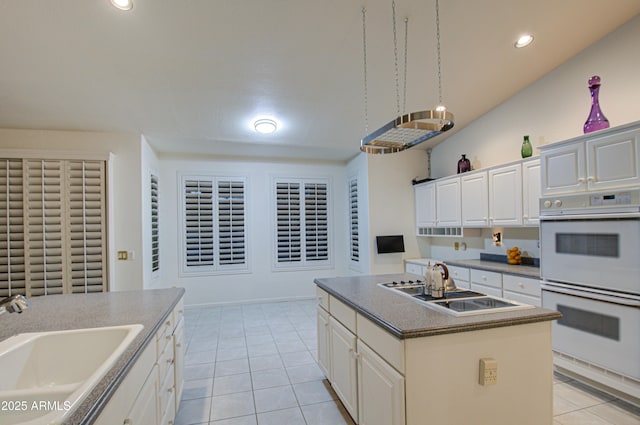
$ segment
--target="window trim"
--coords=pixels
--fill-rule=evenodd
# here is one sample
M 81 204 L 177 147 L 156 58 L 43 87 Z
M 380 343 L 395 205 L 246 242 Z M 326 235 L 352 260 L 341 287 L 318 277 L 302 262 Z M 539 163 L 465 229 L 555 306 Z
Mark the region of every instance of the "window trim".
M 272 242 L 272 272 L 304 271 L 330 269 L 334 267 L 334 247 L 333 202 L 332 198 L 333 194 L 332 184 L 332 180 L 330 176 L 305 177 L 276 176 L 272 176 L 270 186 L 271 208 Z M 305 246 L 306 236 L 305 232 L 304 201 L 301 205 L 300 211 L 301 245 L 301 261 L 293 263 L 278 263 L 277 192 L 277 183 L 300 183 L 301 199 L 304 200 L 304 185 L 317 183 L 326 184 L 327 190 L 327 241 L 328 259 L 319 261 L 310 261 L 305 258 Z
M 232 176 L 219 174 L 195 173 L 178 172 L 178 216 L 180 221 L 177 227 L 178 233 L 178 257 L 180 264 L 178 273 L 180 277 L 191 277 L 221 275 L 244 274 L 251 273 L 250 240 L 248 202 L 249 197 L 248 180 L 247 176 L 236 175 Z M 188 266 L 186 260 L 186 243 L 185 232 L 186 228 L 185 193 L 185 181 L 194 179 L 212 182 L 214 197 L 213 201 L 214 243 L 214 264 L 210 266 Z M 243 264 L 219 265 L 219 227 L 218 204 L 218 185 L 219 181 L 241 181 L 244 186 L 244 222 L 245 260 Z

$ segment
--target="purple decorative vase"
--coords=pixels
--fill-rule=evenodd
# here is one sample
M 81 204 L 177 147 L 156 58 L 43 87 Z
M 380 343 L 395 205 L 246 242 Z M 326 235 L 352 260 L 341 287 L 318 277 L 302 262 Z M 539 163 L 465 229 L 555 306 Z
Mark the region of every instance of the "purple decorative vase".
M 467 159 L 465 154 L 462 154 L 462 158 L 458 161 L 457 166 L 457 172 L 458 174 L 470 171 L 471 169 L 470 161 Z
M 599 92 L 601 81 L 599 76 L 594 76 L 589 79 L 589 88 L 591 96 L 591 108 L 589 116 L 584 125 L 584 134 L 604 129 L 609 128 L 609 122 L 602 112 L 599 105 Z

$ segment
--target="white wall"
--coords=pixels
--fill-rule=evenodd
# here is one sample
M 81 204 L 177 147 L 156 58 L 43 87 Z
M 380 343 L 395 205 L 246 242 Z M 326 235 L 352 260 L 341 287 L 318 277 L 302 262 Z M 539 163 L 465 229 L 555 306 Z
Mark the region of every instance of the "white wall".
M 179 157 L 161 154 L 159 163 L 160 169 L 160 212 L 161 280 L 159 287 L 180 286 L 186 289 L 185 303 L 189 305 L 235 303 L 247 301 L 293 299 L 314 297 L 315 292 L 314 278 L 348 274 L 348 250 L 346 168 L 344 164 L 310 162 L 272 161 L 260 159 L 209 157 L 205 158 L 186 156 Z M 178 180 L 180 173 L 210 174 L 224 176 L 247 176 L 246 192 L 248 248 L 250 273 L 200 276 L 180 276 L 180 266 L 183 257 L 179 251 L 181 226 L 179 221 L 181 204 L 181 194 Z M 332 206 L 333 264 L 332 268 L 304 271 L 273 271 L 272 264 L 274 239 L 272 181 L 273 176 L 284 177 L 327 177 L 331 179 Z
M 613 126 L 640 120 L 640 88 L 640 15 L 580 53 L 482 117 L 433 148 L 432 157 L 433 176 L 441 177 L 455 173 L 455 164 L 462 153 L 466 154 L 476 168 L 483 168 L 519 159 L 523 135 L 528 134 L 534 147 L 553 142 L 568 139 L 583 134 L 583 125 L 590 111 L 590 96 L 587 82 L 592 75 L 599 75 L 602 79 L 600 94 L 600 104 L 603 112 Z
M 140 151 L 141 141 L 139 135 L 129 134 L 88 132 L 0 129 L 0 149 L 34 150 L 43 154 L 47 152 L 85 152 L 89 154 L 114 154 L 111 167 L 110 209 L 114 212 L 109 231 L 112 236 L 109 248 L 110 278 L 110 289 L 113 291 L 143 289 L 143 277 L 141 263 L 142 243 L 141 226 Z M 115 253 L 118 249 L 136 252 L 135 261 L 115 261 Z
M 425 178 L 427 173 L 428 157 L 426 151 L 418 149 L 411 149 L 399 153 L 380 155 L 367 155 L 368 172 L 369 218 L 369 230 L 370 274 L 398 273 L 403 271 L 403 259 L 417 258 L 422 256 L 416 235 L 414 191 L 411 181 L 415 178 Z M 404 235 L 405 253 L 382 254 L 378 255 L 376 251 L 376 236 L 399 234 Z

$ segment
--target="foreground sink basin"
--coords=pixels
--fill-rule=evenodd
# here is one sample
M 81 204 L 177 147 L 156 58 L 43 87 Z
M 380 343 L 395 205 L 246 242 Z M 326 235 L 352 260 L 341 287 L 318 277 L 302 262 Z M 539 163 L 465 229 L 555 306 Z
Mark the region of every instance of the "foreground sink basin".
M 62 331 L 20 334 L 0 342 L 0 407 L 4 408 L 0 416 L 0 425 L 19 424 L 37 425 L 58 423 L 64 420 L 102 378 L 143 328 L 141 324 Z

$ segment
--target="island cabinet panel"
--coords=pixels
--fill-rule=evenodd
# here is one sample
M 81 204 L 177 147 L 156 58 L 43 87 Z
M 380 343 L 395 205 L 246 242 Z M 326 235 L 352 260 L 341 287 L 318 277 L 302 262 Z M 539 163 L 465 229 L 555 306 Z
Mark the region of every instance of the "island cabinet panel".
M 357 317 L 357 328 L 358 330 L 357 337 L 363 341 L 399 372 L 404 373 L 405 369 L 404 354 L 404 341 L 393 336 L 360 314 L 358 312 Z
M 404 399 L 404 377 L 393 368 L 365 344 L 359 339 L 357 343 L 358 353 L 358 387 L 359 425 L 405 425 Z
M 467 332 L 453 333 L 406 340 L 406 365 L 405 384 L 407 425 L 436 424 L 440 425 L 485 424 L 551 425 L 553 418 L 553 361 L 551 343 L 551 322 L 540 322 L 523 325 L 510 326 Z M 497 384 L 485 387 L 479 383 L 479 359 L 488 357 L 497 360 Z
M 331 367 L 330 380 L 334 390 L 342 402 L 345 408 L 357 424 L 358 422 L 358 402 L 357 379 L 357 353 L 356 336 L 339 322 L 331 316 L 329 319 L 330 339 L 330 363 Z
M 317 336 L 318 342 L 317 357 L 318 365 L 326 377 L 330 379 L 330 343 L 329 320 L 329 313 L 318 304 L 317 311 Z

